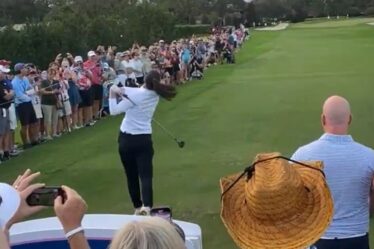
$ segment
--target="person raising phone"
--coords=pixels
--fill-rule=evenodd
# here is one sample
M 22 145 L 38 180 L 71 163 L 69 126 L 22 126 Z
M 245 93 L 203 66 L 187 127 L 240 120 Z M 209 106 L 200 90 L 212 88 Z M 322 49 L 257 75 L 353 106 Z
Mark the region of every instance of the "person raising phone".
M 146 76 L 145 83 L 141 88 L 134 88 L 113 86 L 110 91 L 109 102 L 110 114 L 115 115 L 126 113 L 124 118 L 120 127 L 119 141 L 119 153 L 126 174 L 129 193 L 135 209 L 135 215 L 149 215 L 153 204 L 153 189 L 152 185 L 153 171 L 153 166 L 152 162 L 154 153 L 152 140 L 151 136 L 152 132 L 152 126 L 151 124 L 153 116 L 159 101 L 159 96 L 167 100 L 172 100 L 176 95 L 176 90 L 174 86 L 161 84 L 161 74 L 156 71 L 152 71 Z M 141 184 L 141 193 L 140 195 L 139 177 Z M 118 98 L 121 101 L 117 102 Z
M 39 206 L 30 205 L 27 200 L 33 193 L 45 187 L 45 184 L 41 183 L 32 183 L 40 176 L 40 172 L 33 173 L 32 171 L 28 169 L 14 181 L 13 186 L 4 183 L 0 183 L 0 236 L 0 249 L 9 249 L 9 230 L 14 224 L 22 221 L 34 214 L 38 213 L 46 208 L 46 206 L 39 205 Z M 87 240 L 84 235 L 82 226 L 81 225 L 83 217 L 87 209 L 86 201 L 74 190 L 66 186 L 60 188 L 63 192 L 63 196 L 59 195 L 53 202 L 54 211 L 60 222 L 65 232 L 70 249 L 90 249 Z

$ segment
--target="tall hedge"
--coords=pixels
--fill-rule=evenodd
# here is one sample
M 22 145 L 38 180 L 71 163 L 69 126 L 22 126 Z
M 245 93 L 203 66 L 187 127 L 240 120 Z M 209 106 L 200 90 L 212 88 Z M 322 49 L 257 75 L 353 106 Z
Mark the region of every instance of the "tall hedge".
M 110 45 L 115 45 L 122 51 L 129 48 L 135 41 L 147 45 L 152 43 L 160 39 L 171 40 L 196 34 L 200 34 L 209 32 L 209 26 L 176 26 L 174 16 L 155 5 L 149 4 L 133 5 L 110 15 L 102 15 L 93 17 L 87 15 L 83 12 L 69 7 L 62 8 L 58 12 L 46 17 L 44 22 L 34 23 L 29 23 L 20 31 L 16 31 L 8 27 L 4 30 L 0 32 L 0 59 L 4 58 L 16 62 L 32 62 L 38 65 L 42 68 L 46 68 L 58 53 L 65 53 L 69 52 L 75 55 L 79 55 L 86 56 L 87 51 L 94 49 L 99 45 L 109 46 Z
M 210 32 L 211 26 L 209 25 L 176 25 L 175 28 L 175 37 L 181 38 L 188 37 L 194 34 L 196 35 L 207 34 Z

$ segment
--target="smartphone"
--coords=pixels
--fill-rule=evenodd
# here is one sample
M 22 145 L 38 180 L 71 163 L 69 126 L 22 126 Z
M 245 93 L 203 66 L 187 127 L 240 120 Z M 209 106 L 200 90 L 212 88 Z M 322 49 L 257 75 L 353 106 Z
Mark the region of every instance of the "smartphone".
M 159 217 L 164 219 L 170 222 L 172 221 L 172 211 L 170 207 L 158 207 L 156 208 L 152 208 L 150 212 L 150 215 L 155 217 Z
M 49 186 L 51 187 L 45 187 L 38 189 L 33 192 L 27 197 L 26 201 L 29 206 L 54 206 L 54 200 L 59 196 L 65 197 L 64 196 L 64 192 L 61 187 L 55 187 Z

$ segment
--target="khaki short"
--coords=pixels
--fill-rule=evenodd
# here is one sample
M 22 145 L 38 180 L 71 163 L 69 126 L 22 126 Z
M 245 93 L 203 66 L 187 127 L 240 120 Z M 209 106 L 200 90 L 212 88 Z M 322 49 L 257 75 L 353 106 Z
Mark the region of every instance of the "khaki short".
M 58 111 L 58 115 L 59 117 L 70 116 L 72 114 L 72 110 L 71 105 L 69 100 L 66 100 L 64 103 L 63 101 L 64 107 L 63 109 L 59 109 Z

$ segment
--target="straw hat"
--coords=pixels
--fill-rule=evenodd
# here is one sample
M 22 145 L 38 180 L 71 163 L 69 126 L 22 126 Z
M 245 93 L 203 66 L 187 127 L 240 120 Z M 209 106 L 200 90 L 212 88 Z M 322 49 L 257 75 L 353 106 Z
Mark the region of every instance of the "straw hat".
M 239 178 L 240 174 L 224 177 L 220 180 L 222 193 L 222 202 L 221 217 L 229 233 L 237 245 L 243 249 L 303 249 L 311 245 L 321 237 L 333 218 L 333 201 L 322 171 L 323 163 L 318 161 L 304 162 L 304 166 L 290 163 L 286 160 L 281 158 L 279 153 L 257 155 L 255 162 L 267 160 L 256 164 L 249 170 L 247 177 L 243 177 L 232 187 L 233 182 Z

